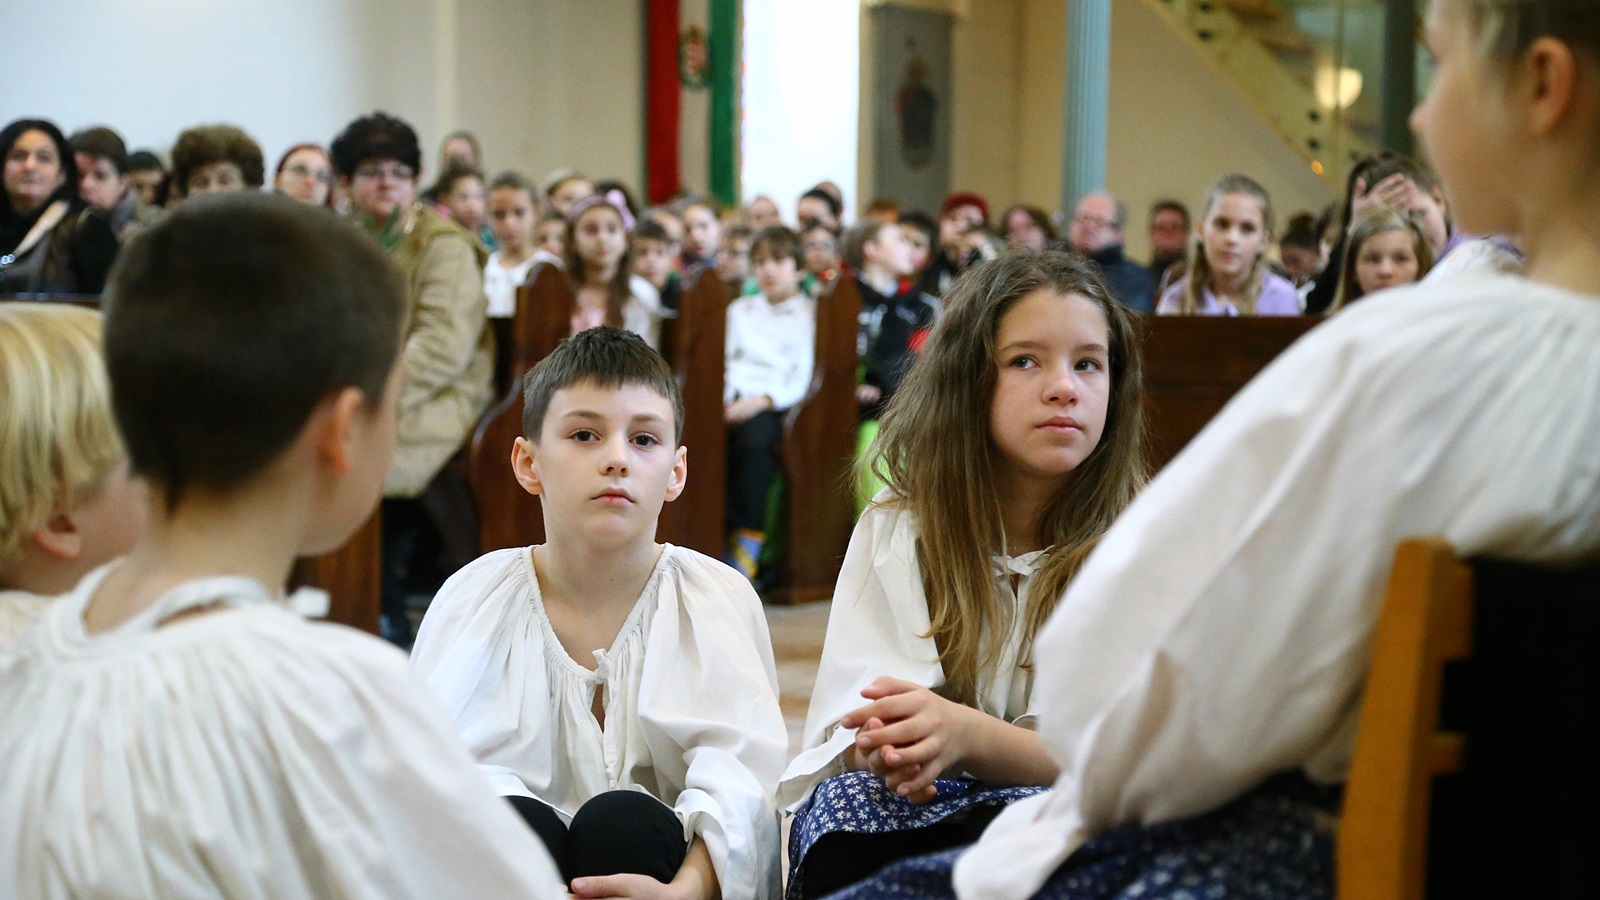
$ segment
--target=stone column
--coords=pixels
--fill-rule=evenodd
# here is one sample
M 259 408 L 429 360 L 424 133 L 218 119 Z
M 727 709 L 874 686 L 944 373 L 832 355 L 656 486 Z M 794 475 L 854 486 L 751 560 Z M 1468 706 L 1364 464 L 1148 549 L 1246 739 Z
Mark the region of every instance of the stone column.
M 1065 0 L 1067 6 L 1065 102 L 1061 209 L 1069 216 L 1080 196 L 1105 188 L 1111 30 L 1111 0 Z

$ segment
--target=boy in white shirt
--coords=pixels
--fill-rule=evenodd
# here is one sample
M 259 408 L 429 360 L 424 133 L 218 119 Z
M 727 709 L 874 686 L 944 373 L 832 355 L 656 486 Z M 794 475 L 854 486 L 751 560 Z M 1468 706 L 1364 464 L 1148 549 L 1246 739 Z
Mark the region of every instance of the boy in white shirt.
M 551 860 L 477 771 L 441 713 L 392 646 L 345 627 L 305 621 L 292 611 L 300 598 L 281 596 L 294 559 L 338 548 L 375 507 L 394 450 L 405 290 L 401 274 L 376 243 L 328 213 L 279 196 L 244 192 L 188 203 L 123 250 L 109 283 L 105 337 L 113 409 L 132 468 L 150 487 L 150 521 L 125 558 L 92 572 L 0 659 L 0 896 L 101 898 L 561 896 Z
M 815 352 L 816 300 L 800 291 L 800 278 L 804 268 L 804 252 L 799 237 L 787 227 L 777 226 L 760 231 L 751 242 L 750 263 L 761 293 L 738 298 L 728 307 L 726 331 L 725 418 L 728 425 L 727 548 L 726 562 L 754 581 L 764 541 L 768 490 L 778 466 L 777 447 L 783 435 L 783 414 L 806 396 L 812 378 Z
M 778 821 L 773 796 L 786 758 L 787 736 L 778 702 L 775 668 L 761 602 L 739 574 L 698 553 L 654 541 L 660 509 L 682 491 L 686 476 L 678 385 L 665 361 L 632 332 L 603 325 L 568 337 L 525 381 L 524 436 L 515 441 L 511 462 L 520 485 L 541 499 L 548 538 L 544 545 L 491 552 L 456 573 L 435 597 L 420 630 L 411 661 L 449 710 L 480 766 L 556 857 L 571 891 L 579 897 L 656 896 L 748 898 L 777 896 L 779 881 Z

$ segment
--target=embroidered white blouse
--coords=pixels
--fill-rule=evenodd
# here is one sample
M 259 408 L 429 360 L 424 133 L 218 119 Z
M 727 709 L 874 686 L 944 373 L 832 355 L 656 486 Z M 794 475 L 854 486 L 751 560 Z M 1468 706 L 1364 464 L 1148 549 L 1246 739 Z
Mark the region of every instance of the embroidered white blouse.
M 411 662 L 453 715 L 458 731 L 502 795 L 529 796 L 549 804 L 567 820 L 590 798 L 609 789 L 646 791 L 673 808 L 684 825 L 685 838 L 700 837 L 710 852 L 725 898 L 776 897 L 779 891 L 779 836 L 773 796 L 786 754 L 787 735 L 779 706 L 776 672 L 765 617 L 753 589 L 736 571 L 694 551 L 666 545 L 634 609 L 609 650 L 595 651 L 596 669 L 582 667 L 565 652 L 544 610 L 528 547 L 485 554 L 452 576 L 435 598 L 419 632 Z M 604 700 L 604 727 L 592 713 L 597 691 Z
M 1157 477 L 1103 538 L 1037 641 L 1040 736 L 1063 768 L 1053 792 L 1010 806 L 955 867 L 958 896 L 1002 899 L 1027 897 L 1087 838 L 1120 824 L 1168 821 L 1217 808 L 1279 770 L 1302 769 L 1315 780 L 1341 781 L 1347 772 L 1374 627 L 1395 548 L 1407 536 L 1443 535 L 1460 552 L 1551 564 L 1575 563 L 1600 554 L 1600 300 L 1481 270 L 1452 279 L 1378 294 L 1320 325 L 1268 367 Z
M 888 676 L 935 689 L 946 683 L 935 642 L 930 636 L 930 616 L 916 552 L 917 530 L 914 514 L 886 502 L 890 494 L 885 489 L 863 514 L 854 529 L 836 586 L 817 677 L 803 734 L 803 749 L 786 770 L 779 794 L 780 804 L 793 811 L 822 780 L 845 772 L 844 753 L 853 743 L 855 731 L 837 727 L 844 714 L 868 703 L 859 692 L 879 677 Z M 995 666 L 978 680 L 978 709 L 1005 721 L 1032 729 L 1037 710 L 1032 697 L 1033 671 L 1026 667 L 1025 615 L 1032 582 L 1046 550 L 1015 557 L 994 556 L 996 589 L 1012 608 L 1011 633 Z
M 121 627 L 90 635 L 83 629 L 82 613 L 108 566 L 48 609 L 40 623 L 0 656 L 0 897 L 239 898 L 346 897 L 355 898 L 564 897 L 560 876 L 538 838 L 484 781 L 440 710 L 393 647 L 346 627 L 306 622 L 247 578 L 221 577 L 188 582 Z M 226 608 L 161 625 L 178 611 L 219 603 Z

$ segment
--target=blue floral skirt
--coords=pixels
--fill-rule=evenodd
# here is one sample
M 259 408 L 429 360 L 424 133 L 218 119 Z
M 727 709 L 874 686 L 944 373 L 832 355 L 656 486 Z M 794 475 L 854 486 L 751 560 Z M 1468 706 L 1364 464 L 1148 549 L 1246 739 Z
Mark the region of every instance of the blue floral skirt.
M 871 834 L 906 831 L 928 827 L 976 807 L 999 807 L 1048 790 L 1042 787 L 1017 787 L 993 788 L 972 780 L 941 779 L 936 781 L 937 797 L 925 804 L 912 804 L 888 789 L 881 777 L 866 771 L 852 771 L 826 780 L 817 786 L 809 799 L 796 812 L 789 839 L 789 897 L 797 897 L 805 857 L 815 843 L 829 833 L 844 832 Z
M 1334 897 L 1334 830 L 1340 790 L 1315 784 L 1297 774 L 1277 776 L 1225 807 L 1197 817 L 1149 826 L 1124 826 L 1089 840 L 1055 871 L 1035 897 L 1044 900 L 1213 900 L 1217 898 L 1256 900 L 1329 900 Z M 880 871 L 876 876 L 830 896 L 829 900 L 866 900 L 870 898 L 953 898 L 952 870 L 964 847 L 904 860 Z

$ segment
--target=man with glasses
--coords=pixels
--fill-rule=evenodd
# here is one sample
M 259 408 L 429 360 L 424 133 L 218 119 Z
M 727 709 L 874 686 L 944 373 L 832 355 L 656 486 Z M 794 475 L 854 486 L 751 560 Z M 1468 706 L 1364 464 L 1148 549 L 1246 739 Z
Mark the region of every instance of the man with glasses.
M 1156 288 L 1148 270 L 1144 266 L 1127 259 L 1124 253 L 1125 205 L 1109 194 L 1101 192 L 1087 195 L 1078 202 L 1068 228 L 1068 241 L 1070 248 L 1098 266 L 1113 297 L 1133 312 L 1150 313 L 1154 309 Z

